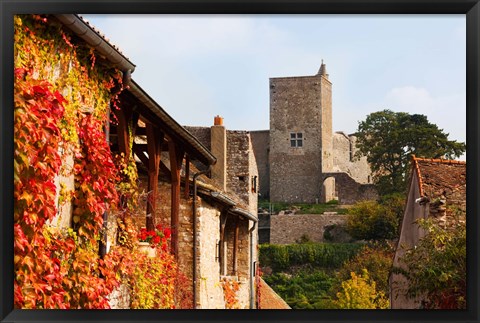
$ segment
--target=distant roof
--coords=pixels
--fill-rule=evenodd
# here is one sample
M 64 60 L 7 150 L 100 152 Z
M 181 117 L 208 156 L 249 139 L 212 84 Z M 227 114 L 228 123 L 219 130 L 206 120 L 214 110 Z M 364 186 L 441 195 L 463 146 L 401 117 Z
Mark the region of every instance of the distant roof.
M 421 196 L 428 197 L 430 201 L 444 197 L 447 201 L 448 205 L 455 205 L 464 209 L 466 200 L 466 162 L 454 160 L 419 158 L 412 155 L 413 168 L 417 175 L 419 180 L 419 191 Z
M 260 309 L 292 309 L 262 278 L 260 278 Z

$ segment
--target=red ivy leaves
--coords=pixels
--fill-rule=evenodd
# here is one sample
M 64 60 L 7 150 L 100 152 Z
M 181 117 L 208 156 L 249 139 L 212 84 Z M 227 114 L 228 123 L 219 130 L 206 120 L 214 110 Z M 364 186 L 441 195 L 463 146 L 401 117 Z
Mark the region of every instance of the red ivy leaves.
M 90 239 L 95 239 L 103 223 L 103 213 L 111 206 L 118 202 L 118 197 L 115 184 L 118 179 L 118 171 L 112 160 L 110 149 L 105 139 L 105 135 L 102 131 L 102 122 L 90 115 L 82 119 L 77 131 L 82 144 L 81 149 L 75 156 L 75 174 L 77 187 L 75 196 L 74 225 L 77 228 L 80 235 Z

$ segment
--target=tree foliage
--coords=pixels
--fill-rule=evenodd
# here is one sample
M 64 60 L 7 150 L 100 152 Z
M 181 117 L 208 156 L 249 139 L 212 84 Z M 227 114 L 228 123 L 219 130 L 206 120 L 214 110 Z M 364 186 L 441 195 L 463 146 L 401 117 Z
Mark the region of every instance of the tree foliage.
M 340 309 L 387 309 L 389 305 L 388 299 L 386 298 L 384 293 L 376 290 L 376 285 L 375 281 L 371 280 L 367 269 L 363 269 L 362 274 L 358 275 L 351 271 L 351 279 L 342 282 L 342 290 L 337 295 L 337 299 L 333 303 Z
M 351 272 L 361 275 L 364 269 L 368 270 L 370 279 L 376 282 L 377 290 L 382 292 L 388 296 L 389 292 L 389 277 L 393 262 L 394 252 L 392 246 L 385 244 L 375 244 L 370 246 L 366 246 L 353 258 L 345 262 L 344 264 L 337 273 L 337 278 L 339 282 L 348 280 L 351 276 Z
M 394 112 L 390 110 L 385 110 L 372 113 L 363 121 L 359 122 L 357 133 L 357 156 L 366 156 L 374 174 L 373 179 L 381 195 L 396 192 L 404 192 L 406 188 L 406 182 L 408 162 L 412 154 L 426 158 L 445 158 L 450 159 L 461 156 L 465 151 L 466 147 L 464 143 L 448 140 L 448 133 L 445 133 L 434 124 L 430 123 L 425 115 L 415 114 L 411 115 L 404 112 Z
M 350 216 L 347 220 L 347 232 L 354 238 L 360 240 L 382 240 L 393 239 L 398 236 L 399 230 L 399 223 L 403 210 L 403 199 L 392 196 L 381 201 L 380 203 L 375 201 L 364 201 L 358 202 L 349 209 Z
M 407 292 L 410 297 L 419 297 L 424 298 L 423 304 L 424 308 L 439 309 L 466 309 L 466 223 L 460 220 L 447 229 L 431 219 L 422 220 L 418 223 L 427 233 L 415 248 L 408 250 L 401 260 L 406 266 L 405 268 L 395 268 L 396 272 L 404 275 L 409 282 Z

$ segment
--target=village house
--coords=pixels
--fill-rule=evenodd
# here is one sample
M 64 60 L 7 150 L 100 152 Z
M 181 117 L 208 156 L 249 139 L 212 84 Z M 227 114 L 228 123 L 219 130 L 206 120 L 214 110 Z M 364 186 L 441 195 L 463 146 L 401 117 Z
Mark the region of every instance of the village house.
M 257 212 L 258 174 L 249 136 L 244 132 L 226 132 L 221 119 L 216 117 L 209 141 L 203 143 L 178 123 L 130 77 L 136 66 L 127 58 L 96 29 L 78 15 L 59 14 L 34 17 L 40 25 L 51 28 L 46 34 L 59 38 L 73 50 L 81 49 L 85 56 L 79 57 L 72 56 L 63 61 L 64 56 L 55 52 L 56 48 L 49 45 L 44 62 L 35 57 L 27 61 L 27 52 L 17 52 L 16 67 L 32 68 L 37 79 L 48 79 L 69 101 L 68 117 L 73 114 L 71 127 L 80 122 L 88 122 L 89 118 L 97 118 L 103 122 L 101 135 L 93 138 L 104 146 L 107 142 L 113 156 L 121 156 L 126 163 L 126 174 L 137 183 L 139 202 L 133 213 L 133 221 L 137 228 L 145 227 L 150 230 L 160 223 L 172 229 L 170 249 L 180 269 L 189 279 L 193 308 L 227 308 L 225 284 L 238 285 L 235 308 L 256 308 L 255 266 L 257 261 Z M 61 171 L 55 178 L 57 215 L 48 222 L 48 226 L 62 230 L 78 228 L 79 219 L 75 215 L 75 197 L 78 191 L 88 187 L 79 184 L 73 170 L 77 165 L 75 147 L 85 150 L 87 155 L 96 147 L 90 147 L 72 130 L 71 138 L 60 138 Z M 121 229 L 117 220 L 122 217 L 122 207 L 126 210 L 132 196 L 137 196 L 120 192 L 120 210 L 103 212 L 103 232 L 98 248 L 98 255 L 102 260 L 118 242 Z M 110 308 L 130 308 L 129 288 L 122 286 L 109 296 Z M 81 71 L 98 70 L 98 80 L 91 72 L 86 79 L 75 77 L 77 69 Z M 18 29 L 28 21 L 33 21 L 29 28 L 36 26 L 30 15 L 17 17 Z M 98 185 L 95 178 L 89 176 L 94 188 Z M 45 64 L 40 66 L 26 66 L 31 62 Z M 78 130 L 88 137 L 88 131 Z M 37 49 L 32 47 L 30 53 L 36 53 Z
M 462 161 L 437 159 L 425 159 L 412 156 L 412 168 L 409 187 L 401 228 L 400 235 L 393 262 L 394 267 L 405 268 L 401 258 L 409 250 L 416 246 L 426 233 L 416 222 L 419 219 L 433 219 L 447 230 L 455 221 L 466 221 L 466 162 Z M 408 284 L 404 276 L 393 272 L 390 277 L 390 300 L 392 309 L 408 309 L 421 308 L 422 297 L 412 298 L 407 296 L 406 291 Z
M 172 227 L 172 252 L 175 256 L 183 273 L 192 279 L 191 291 L 194 299 L 194 308 L 225 308 L 225 302 L 222 281 L 226 279 L 238 282 L 239 288 L 237 295 L 239 308 L 255 308 L 254 268 L 256 260 L 257 239 L 256 226 L 256 199 L 254 194 L 246 190 L 245 201 L 224 187 L 226 179 L 215 175 L 225 173 L 227 164 L 223 155 L 219 153 L 215 156 L 195 137 L 173 119 L 132 80 L 130 88 L 121 95 L 121 105 L 135 106 L 140 117 L 125 118 L 135 125 L 125 128 L 120 121 L 111 134 L 114 149 L 121 146 L 118 141 L 123 137 L 126 143 L 131 140 L 129 136 L 133 136 L 132 153 L 137 159 L 137 166 L 139 170 L 139 190 L 143 197 L 139 206 L 139 211 L 135 213 L 135 223 L 140 227 L 161 223 Z M 143 117 L 144 109 L 153 112 L 157 119 L 152 123 L 153 114 L 149 119 Z M 156 156 L 157 160 L 152 164 L 149 156 Z M 133 129 L 131 134 L 126 133 L 127 128 Z

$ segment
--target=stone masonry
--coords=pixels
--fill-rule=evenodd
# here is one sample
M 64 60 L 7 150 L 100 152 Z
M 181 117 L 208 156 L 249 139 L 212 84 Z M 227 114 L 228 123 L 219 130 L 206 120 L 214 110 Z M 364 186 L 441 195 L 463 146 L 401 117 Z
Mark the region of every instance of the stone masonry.
M 326 226 L 334 224 L 344 224 L 348 216 L 346 215 L 300 214 L 293 215 L 271 215 L 270 234 L 270 243 L 275 244 L 289 244 L 294 243 L 305 235 L 309 237 L 312 241 L 319 242 L 324 242 L 324 232 Z

